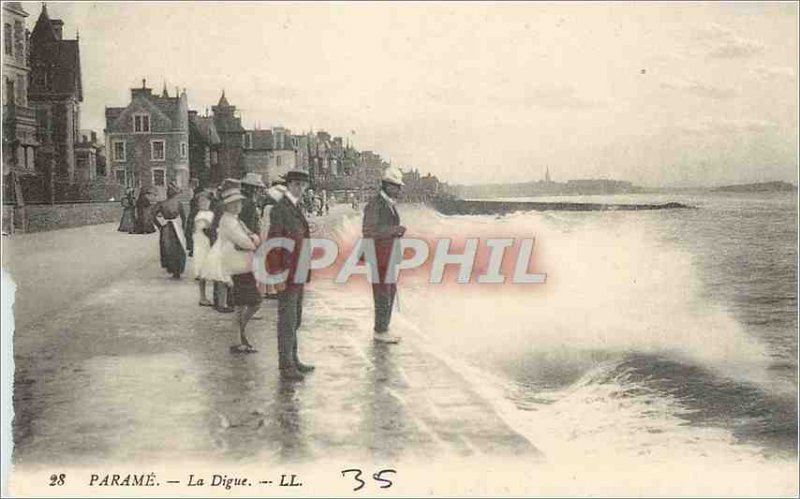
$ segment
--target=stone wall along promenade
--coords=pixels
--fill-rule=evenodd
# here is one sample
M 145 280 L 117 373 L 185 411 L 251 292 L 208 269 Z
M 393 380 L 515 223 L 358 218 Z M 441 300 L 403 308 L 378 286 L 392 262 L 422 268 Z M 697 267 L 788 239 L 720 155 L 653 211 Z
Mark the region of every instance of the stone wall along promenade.
M 119 201 L 111 202 L 71 203 L 49 205 L 27 205 L 25 209 L 28 220 L 27 232 L 34 232 L 97 224 L 119 221 L 122 214 L 122 207 Z

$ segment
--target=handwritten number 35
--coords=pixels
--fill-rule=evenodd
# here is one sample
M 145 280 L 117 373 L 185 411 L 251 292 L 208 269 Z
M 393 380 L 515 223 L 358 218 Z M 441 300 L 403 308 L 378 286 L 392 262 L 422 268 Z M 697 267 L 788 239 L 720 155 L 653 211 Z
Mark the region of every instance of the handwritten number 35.
M 389 479 L 382 476 L 388 473 L 395 474 L 397 470 L 391 469 L 383 469 L 373 474 L 372 477 L 376 482 L 380 482 L 382 483 L 378 486 L 383 489 L 391 487 L 394 483 Z M 355 491 L 361 490 L 366 485 L 365 481 L 361 478 L 362 474 L 362 470 L 358 469 L 346 469 L 341 472 L 344 477 L 348 473 L 354 473 L 353 479 L 359 484 L 352 490 Z

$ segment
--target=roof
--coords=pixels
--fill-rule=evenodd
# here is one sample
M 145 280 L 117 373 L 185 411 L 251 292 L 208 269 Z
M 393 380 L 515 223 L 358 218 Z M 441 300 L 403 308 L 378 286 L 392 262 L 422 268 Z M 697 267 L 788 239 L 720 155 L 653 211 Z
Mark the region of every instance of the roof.
M 36 73 L 42 65 L 54 68 L 52 84 L 50 88 L 34 87 L 30 89 L 33 100 L 37 100 L 37 96 L 41 94 L 60 94 L 77 96 L 79 101 L 82 101 L 82 88 L 79 40 L 59 40 L 56 35 L 53 24 L 61 21 L 55 20 L 50 20 L 44 5 L 31 36 L 31 61 L 32 73 Z M 31 78 L 32 83 L 38 78 Z
M 271 130 L 255 130 L 247 132 L 249 137 L 252 137 L 252 142 L 248 145 L 251 145 L 250 149 L 257 150 L 269 150 L 273 149 L 274 138 Z
M 57 37 L 48 14 L 46 4 L 42 6 L 42 10 L 39 16 L 32 32 L 31 33 L 31 43 L 44 42 L 52 42 L 57 41 Z
M 221 142 L 212 118 L 210 117 L 193 116 L 190 121 L 190 126 L 193 126 L 198 134 L 208 143 L 214 145 L 218 144 Z
M 225 95 L 225 91 L 223 89 L 221 97 L 218 103 L 218 106 L 223 107 L 228 107 L 230 106 L 227 100 Z
M 3 2 L 3 8 L 10 11 L 14 12 L 25 17 L 29 14 L 24 10 L 20 2 Z
M 218 133 L 244 133 L 245 129 L 241 126 L 241 122 L 240 118 L 224 116 L 214 116 L 214 123 Z
M 148 99 L 175 123 L 178 118 L 177 116 L 180 109 L 179 97 L 163 97 L 152 95 Z

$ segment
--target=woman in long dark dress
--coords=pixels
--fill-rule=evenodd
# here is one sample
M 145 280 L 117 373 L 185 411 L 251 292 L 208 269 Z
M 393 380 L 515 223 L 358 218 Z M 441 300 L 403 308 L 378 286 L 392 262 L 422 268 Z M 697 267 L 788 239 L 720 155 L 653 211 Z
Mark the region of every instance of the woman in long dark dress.
M 121 202 L 123 209 L 121 220 L 118 229 L 119 232 L 133 233 L 135 229 L 135 202 L 132 188 L 128 188 Z
M 136 212 L 135 223 L 135 228 L 134 232 L 137 234 L 148 234 L 156 231 L 152 214 L 152 204 L 151 197 L 155 194 L 153 190 L 149 188 L 142 188 L 137 199 L 135 208 Z
M 185 270 L 186 260 L 186 242 L 183 230 L 183 220 L 185 216 L 182 204 L 178 198 L 181 190 L 171 181 L 167 189 L 167 199 L 158 203 L 154 206 L 152 214 L 160 229 L 160 235 L 159 242 L 161 266 L 177 280 Z

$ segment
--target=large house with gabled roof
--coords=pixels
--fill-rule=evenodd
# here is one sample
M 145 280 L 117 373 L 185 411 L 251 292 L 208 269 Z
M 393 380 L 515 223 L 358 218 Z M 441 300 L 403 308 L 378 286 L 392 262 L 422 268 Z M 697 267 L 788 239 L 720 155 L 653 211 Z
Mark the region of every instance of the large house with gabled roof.
M 165 86 L 161 95 L 154 94 L 143 79 L 142 88 L 131 88 L 131 102 L 125 107 L 105 108 L 106 126 L 105 130 L 108 168 L 120 184 L 130 187 L 155 187 L 161 197 L 166 196 L 166 185 L 174 180 L 182 189 L 188 187 L 190 174 L 189 165 L 189 127 L 188 100 L 185 89 L 179 93 L 177 88 L 174 96 L 170 96 Z

